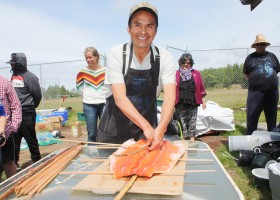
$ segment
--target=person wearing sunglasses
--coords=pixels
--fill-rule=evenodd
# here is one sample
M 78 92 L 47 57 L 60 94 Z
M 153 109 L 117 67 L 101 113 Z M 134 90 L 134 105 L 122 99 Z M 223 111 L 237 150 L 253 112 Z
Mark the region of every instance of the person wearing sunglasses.
M 199 71 L 193 68 L 194 62 L 191 54 L 187 53 L 183 53 L 178 61 L 180 67 L 179 68 L 176 73 L 176 95 L 175 110 L 175 114 L 176 118 L 178 118 L 182 128 L 183 135 L 183 139 L 188 140 L 188 139 L 193 140 L 196 136 L 196 128 L 197 114 L 198 106 L 202 105 L 202 109 L 206 109 L 206 102 L 205 100 L 206 92 L 203 81 L 201 75 Z
M 270 44 L 265 38 L 263 34 L 258 34 L 254 42 L 250 47 L 255 48 L 255 52 L 251 53 L 245 60 L 243 68 L 243 72 L 248 80 L 248 86 L 247 107 L 246 111 L 247 117 L 247 135 L 251 135 L 256 129 L 257 131 L 258 122 L 261 112 L 264 111 L 265 116 L 267 124 L 267 130 L 269 131 L 273 130 L 276 126 L 277 114 L 277 108 L 279 97 L 278 84 L 278 78 L 277 74 L 280 70 L 280 66 L 279 61 L 275 54 L 265 50 Z

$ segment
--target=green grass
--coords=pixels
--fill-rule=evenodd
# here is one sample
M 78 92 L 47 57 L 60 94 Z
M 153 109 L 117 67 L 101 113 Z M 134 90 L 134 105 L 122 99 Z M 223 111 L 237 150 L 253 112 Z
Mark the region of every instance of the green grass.
M 238 166 L 238 162 L 237 161 L 239 153 L 238 151 L 229 152 L 228 150 L 228 146 L 227 145 L 223 145 L 217 149 L 216 154 L 219 159 L 227 171 L 228 171 L 232 178 L 239 188 L 244 196 L 246 200 L 270 200 L 271 198 L 271 193 L 268 185 L 266 185 L 255 178 L 252 174 L 251 169 L 248 165 L 248 167 L 242 167 Z M 237 125 L 235 127 L 236 131 L 226 132 L 220 135 L 224 136 L 243 135 L 245 134 L 245 129 L 243 126 Z M 225 156 L 225 155 L 229 155 L 230 156 Z

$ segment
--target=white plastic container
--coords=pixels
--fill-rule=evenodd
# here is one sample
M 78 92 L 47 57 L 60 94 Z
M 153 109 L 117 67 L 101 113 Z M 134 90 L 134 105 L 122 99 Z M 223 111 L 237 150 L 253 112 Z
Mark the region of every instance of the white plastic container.
M 256 147 L 261 145 L 264 143 L 272 141 L 279 141 L 280 139 L 280 133 L 275 132 L 261 131 L 254 131 L 252 135 L 238 136 L 229 136 L 228 141 L 229 151 L 248 150 L 252 150 Z
M 280 192 L 279 188 L 280 182 L 280 163 L 273 163 L 268 166 L 269 174 L 269 183 L 272 195 L 272 200 L 280 200 Z

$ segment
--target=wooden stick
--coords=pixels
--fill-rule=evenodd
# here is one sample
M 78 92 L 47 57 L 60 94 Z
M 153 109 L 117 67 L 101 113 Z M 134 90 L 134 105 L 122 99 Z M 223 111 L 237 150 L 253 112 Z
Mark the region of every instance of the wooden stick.
M 71 160 L 82 150 L 82 146 L 79 144 L 71 147 L 66 150 L 58 155 L 55 159 L 41 170 L 41 171 L 25 180 L 15 188 L 15 191 L 17 196 L 26 195 L 32 195 L 39 192 L 52 180 L 59 172 L 63 170 L 63 169 L 68 163 Z
M 130 156 L 140 152 L 148 149 L 148 146 L 144 146 L 138 149 L 134 149 L 136 150 L 127 153 L 117 154 L 112 154 L 116 157 L 119 157 Z
M 130 179 L 129 181 L 114 199 L 115 200 L 121 200 L 126 193 L 131 187 L 133 185 L 137 178 L 137 175 L 133 175 Z
M 81 143 L 86 144 L 91 144 L 102 145 L 107 146 L 105 145 L 110 146 L 119 146 L 120 148 L 121 144 L 107 143 L 94 142 L 90 142 L 75 140 L 60 139 L 56 138 L 45 138 L 48 140 L 55 140 L 69 142 Z
M 98 149 L 117 149 L 121 147 L 118 146 L 94 146 Z
M 214 151 L 211 149 L 205 149 L 191 148 L 186 148 L 186 151 L 190 150 L 203 151 Z
M 179 159 L 179 161 L 184 161 L 182 162 L 186 161 L 184 162 L 191 161 L 206 162 L 214 162 L 214 160 L 212 159 L 194 159 L 186 158 L 188 159 L 181 158 L 183 159 Z M 98 159 L 92 158 L 94 159 L 87 158 L 89 159 L 81 159 L 76 161 L 89 162 L 103 162 L 107 160 L 107 158 L 102 159 Z
M 79 174 L 94 174 L 107 175 L 111 175 L 115 174 L 109 171 L 62 171 L 58 174 L 64 175 Z
M 87 162 L 103 162 L 107 160 L 108 159 L 81 159 L 78 161 Z
M 105 171 L 61 171 L 60 173 L 61 175 L 78 174 L 96 174 L 107 175 L 111 175 L 115 174 L 113 172 Z M 165 174 L 163 175 L 168 174 L 175 175 L 179 173 L 188 173 L 205 172 L 213 172 L 217 170 L 181 170 L 179 171 L 173 171 L 175 172 L 169 171 L 170 172 L 162 171 L 156 171 L 153 173 L 158 174 L 156 173 Z

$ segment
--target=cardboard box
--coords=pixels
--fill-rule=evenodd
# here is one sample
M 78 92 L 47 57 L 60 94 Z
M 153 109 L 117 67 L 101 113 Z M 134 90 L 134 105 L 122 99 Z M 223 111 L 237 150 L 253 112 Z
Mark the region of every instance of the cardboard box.
M 73 137 L 80 137 L 78 136 L 82 135 L 81 126 L 81 122 L 75 122 L 71 123 L 71 131 L 73 135 Z
M 66 122 L 68 119 L 68 110 L 63 110 L 65 111 L 54 111 L 51 116 L 61 116 L 63 118 L 62 122 L 62 126 L 65 126 Z
M 63 126 L 62 125 L 63 117 L 61 116 L 53 116 L 47 119 L 53 122 L 55 128 L 59 128 Z
M 55 128 L 54 123 L 52 121 L 48 120 L 44 122 L 36 122 L 35 129 L 37 131 L 45 131 L 45 130 L 49 131 L 53 131 Z

